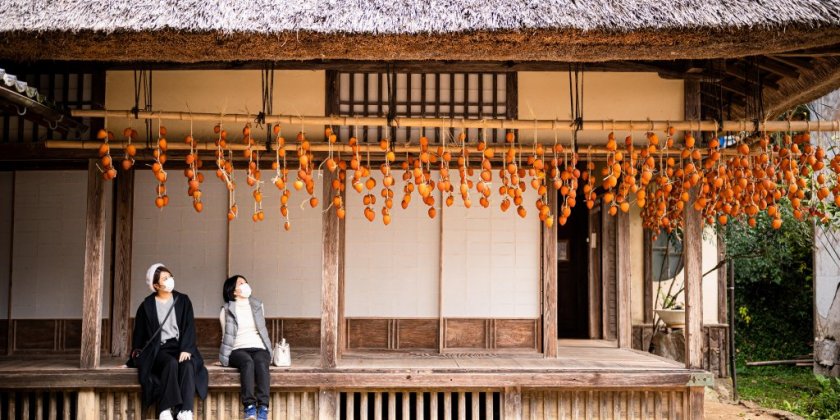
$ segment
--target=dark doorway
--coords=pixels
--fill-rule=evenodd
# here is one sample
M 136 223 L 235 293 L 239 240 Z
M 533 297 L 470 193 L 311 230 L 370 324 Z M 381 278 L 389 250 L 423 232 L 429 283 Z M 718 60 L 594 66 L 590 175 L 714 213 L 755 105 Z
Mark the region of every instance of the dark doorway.
M 580 190 L 577 195 L 578 199 L 565 225 L 558 225 L 557 234 L 557 265 L 558 299 L 557 306 L 558 338 L 572 338 L 585 339 L 590 338 L 589 290 L 590 276 L 589 211 L 583 198 L 584 194 Z M 562 196 L 558 194 L 558 203 L 562 203 Z

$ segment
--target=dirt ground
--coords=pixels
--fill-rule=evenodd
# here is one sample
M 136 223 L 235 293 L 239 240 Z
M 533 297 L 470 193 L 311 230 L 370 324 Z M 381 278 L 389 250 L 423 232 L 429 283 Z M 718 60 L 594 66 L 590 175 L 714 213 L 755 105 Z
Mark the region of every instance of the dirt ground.
M 717 381 L 715 388 L 706 388 L 704 403 L 704 417 L 709 420 L 726 419 L 771 420 L 786 419 L 797 420 L 802 418 L 792 413 L 779 410 L 766 409 L 749 402 L 745 402 L 735 403 L 731 401 L 731 391 L 727 384 L 721 381 Z

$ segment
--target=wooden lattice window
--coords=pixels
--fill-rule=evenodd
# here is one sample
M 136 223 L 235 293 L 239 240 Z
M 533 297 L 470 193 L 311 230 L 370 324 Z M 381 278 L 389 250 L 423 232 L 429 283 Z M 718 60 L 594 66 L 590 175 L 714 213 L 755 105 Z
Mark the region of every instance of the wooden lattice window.
M 517 73 L 492 72 L 488 73 L 396 73 L 390 88 L 396 93 L 394 103 L 397 117 L 475 119 L 513 119 L 517 117 Z M 388 73 L 327 71 L 327 113 L 331 115 L 367 117 L 386 117 L 389 110 Z M 442 132 L 441 128 L 406 128 L 391 128 L 390 136 L 398 142 L 404 142 L 408 139 L 416 141 L 421 135 L 427 136 L 433 144 L 440 142 Z M 341 139 L 355 134 L 361 142 L 374 142 L 386 136 L 384 127 L 339 127 Z M 476 139 L 483 135 L 488 142 L 503 142 L 505 133 L 498 129 L 468 129 L 468 138 Z M 461 131 L 456 127 L 449 130 L 451 135 Z
M 95 70 L 79 70 L 73 69 L 63 72 L 45 69 L 21 69 L 7 68 L 6 70 L 21 80 L 36 88 L 60 109 L 85 109 L 100 108 L 104 107 L 105 91 L 105 72 Z M 14 143 L 35 142 L 48 139 L 87 140 L 94 138 L 95 134 L 103 125 L 103 121 L 100 117 L 95 119 L 85 118 L 77 119 L 90 128 L 84 133 L 62 133 L 32 122 L 11 112 L 0 110 L 0 143 Z

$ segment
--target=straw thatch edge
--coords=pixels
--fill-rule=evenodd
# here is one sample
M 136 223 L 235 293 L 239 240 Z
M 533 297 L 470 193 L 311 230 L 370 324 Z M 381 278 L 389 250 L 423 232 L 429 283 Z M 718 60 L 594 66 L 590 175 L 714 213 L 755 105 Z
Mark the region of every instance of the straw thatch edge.
M 840 44 L 840 25 L 816 29 L 804 26 L 778 29 L 661 30 L 617 31 L 547 30 L 512 31 L 479 31 L 439 34 L 374 35 L 337 33 L 291 32 L 276 34 L 201 32 L 162 30 L 151 32 L 122 31 L 109 33 L 82 30 L 77 32 L 49 31 L 22 31 L 0 32 L 0 59 L 21 61 L 64 60 L 117 62 L 163 62 L 190 63 L 214 61 L 294 60 L 339 59 L 362 60 L 469 60 L 528 61 L 534 60 L 592 62 L 619 60 L 651 60 L 732 58 Z

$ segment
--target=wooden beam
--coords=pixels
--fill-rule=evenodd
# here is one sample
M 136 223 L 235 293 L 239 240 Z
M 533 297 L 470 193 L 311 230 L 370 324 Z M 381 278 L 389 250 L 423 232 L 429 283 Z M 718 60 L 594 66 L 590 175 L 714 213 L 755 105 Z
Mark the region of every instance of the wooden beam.
M 99 367 L 101 347 L 103 279 L 105 252 L 104 245 L 105 223 L 105 207 L 103 179 L 97 165 L 98 159 L 90 159 L 88 168 L 87 201 L 85 233 L 85 258 L 83 280 L 82 322 L 80 368 L 85 369 L 95 369 Z
M 770 56 L 767 56 L 767 58 L 773 61 L 798 69 L 798 70 L 808 72 L 812 70 L 812 66 L 810 64 L 810 60 L 806 59 L 789 57 L 781 57 L 774 55 Z
M 270 369 L 272 390 L 328 388 L 364 389 L 403 388 L 496 388 L 511 387 L 534 388 L 562 388 L 566 387 L 609 388 L 684 389 L 689 382 L 704 382 L 712 379 L 711 373 L 697 370 L 687 370 L 674 363 L 673 369 L 608 368 L 562 369 L 547 370 L 534 368 L 504 369 L 428 368 L 415 369 L 371 367 L 367 368 L 342 368 L 325 370 L 317 366 L 310 368 Z M 0 371 L 0 389 L 78 389 L 82 387 L 133 390 L 139 390 L 136 370 L 116 368 L 95 370 L 63 369 L 59 368 L 47 370 L 36 368 Z M 240 386 L 240 376 L 238 370 L 208 366 L 210 385 L 215 388 L 232 388 Z
M 114 228 L 114 266 L 113 281 L 111 289 L 111 355 L 125 359 L 129 353 L 129 320 L 131 315 L 130 298 L 132 271 L 133 203 L 135 170 L 121 171 L 116 179 L 116 206 Z
M 542 337 L 543 341 L 542 350 L 545 358 L 553 358 L 557 356 L 557 329 L 558 325 L 557 312 L 558 308 L 557 259 L 557 221 L 549 228 L 542 222 L 534 222 L 540 224 L 541 240 L 541 268 L 542 310 Z M 548 195 L 549 217 L 557 218 L 558 210 L 558 193 L 551 189 Z
M 685 218 L 683 234 L 684 271 L 685 278 L 684 282 L 686 314 L 685 341 L 686 367 L 702 369 L 702 346 L 703 342 L 702 331 L 702 289 L 701 285 L 702 277 L 702 234 L 703 218 L 699 211 L 695 210 L 690 204 L 685 210 Z M 699 83 L 692 81 L 686 81 L 684 86 L 685 92 L 685 118 L 699 118 L 700 108 L 700 88 Z M 693 203 L 698 191 L 698 187 L 691 188 L 689 203 Z
M 621 348 L 632 348 L 631 295 L 630 289 L 631 282 L 630 235 L 630 229 L 629 214 L 619 210 L 617 215 L 616 250 L 616 288 L 617 332 L 618 346 Z
M 796 67 L 790 66 L 786 64 L 765 58 L 758 58 L 755 63 L 760 68 L 767 71 L 786 78 L 798 79 L 800 75 Z
M 332 181 L 338 176 L 336 172 L 325 170 L 323 176 L 322 206 L 324 210 L 322 215 L 323 249 L 323 257 L 321 287 L 321 322 L 320 359 L 322 368 L 336 368 L 338 356 L 338 296 L 339 274 L 339 238 L 345 234 L 340 231 L 339 219 L 336 214 L 336 210 L 332 205 Z

